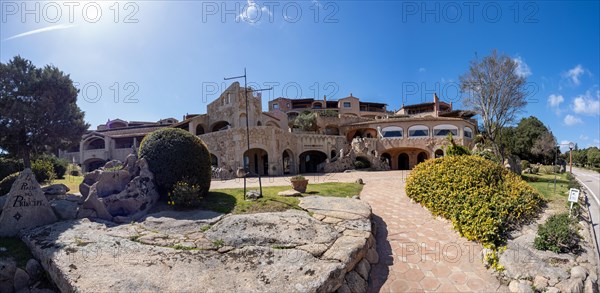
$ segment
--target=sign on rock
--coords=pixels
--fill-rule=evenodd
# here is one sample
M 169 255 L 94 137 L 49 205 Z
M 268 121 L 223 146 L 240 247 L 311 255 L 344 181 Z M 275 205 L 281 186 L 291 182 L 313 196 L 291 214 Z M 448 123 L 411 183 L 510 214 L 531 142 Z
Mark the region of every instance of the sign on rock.
M 21 172 L 19 176 L 12 186 L 7 199 L 0 215 L 0 237 L 15 236 L 21 230 L 49 224 L 58 221 L 32 171 L 28 168 Z

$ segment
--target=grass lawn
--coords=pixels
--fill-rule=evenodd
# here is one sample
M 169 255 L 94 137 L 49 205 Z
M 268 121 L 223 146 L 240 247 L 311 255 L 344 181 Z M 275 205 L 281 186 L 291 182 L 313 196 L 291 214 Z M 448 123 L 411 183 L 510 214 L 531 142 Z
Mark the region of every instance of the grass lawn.
M 227 189 L 214 189 L 210 190 L 209 195 L 203 199 L 202 203 L 200 208 L 212 210 L 217 212 L 238 214 L 243 213 L 250 213 L 280 211 L 291 209 L 298 209 L 299 199 L 294 197 L 284 197 L 276 195 L 278 192 L 291 189 L 291 186 L 271 186 L 267 187 L 263 187 L 263 198 L 256 201 L 244 201 L 243 188 Z M 323 183 L 319 184 L 309 184 L 306 192 L 302 196 L 318 195 L 322 196 L 349 197 L 359 194 L 364 186 L 356 183 Z M 254 187 L 247 190 L 258 190 L 258 187 Z
M 554 184 L 555 180 L 555 174 L 522 174 L 523 179 L 527 181 L 528 184 L 538 190 L 545 200 L 548 201 L 548 206 L 553 209 L 556 209 L 561 212 L 564 211 L 568 211 L 569 206 L 567 202 L 569 189 L 572 184 L 568 177 L 568 173 L 556 173 L 556 185 Z
M 69 193 L 78 193 L 79 191 L 79 186 L 80 184 L 83 180 L 83 176 L 74 176 L 66 174 L 65 173 L 64 179 L 59 179 L 51 180 L 53 181 L 49 184 L 64 184 L 70 189 Z

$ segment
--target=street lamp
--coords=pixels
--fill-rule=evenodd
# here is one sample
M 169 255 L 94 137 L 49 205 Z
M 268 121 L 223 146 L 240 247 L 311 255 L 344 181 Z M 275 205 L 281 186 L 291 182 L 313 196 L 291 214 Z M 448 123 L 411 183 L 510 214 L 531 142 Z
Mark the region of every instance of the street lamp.
M 574 143 L 572 142 L 570 142 L 569 145 L 570 152 L 569 153 L 570 158 L 569 159 L 570 173 L 572 176 L 572 152 L 574 147 Z
M 244 84 L 245 106 L 246 133 L 247 143 L 247 151 L 249 156 L 250 147 L 249 130 L 249 125 L 248 94 L 249 91 L 247 85 L 247 79 L 246 68 L 244 68 L 244 75 L 226 78 L 223 80 L 230 80 L 235 79 L 244 78 Z M 244 179 L 244 199 L 246 199 L 247 185 L 246 179 L 248 174 L 251 172 L 244 170 L 245 173 L 243 177 Z M 262 186 L 261 177 L 258 171 L 257 175 L 259 180 L 260 195 L 262 196 Z M 262 89 L 250 90 L 250 92 L 263 91 L 272 89 L 272 87 L 267 89 Z M 242 163 L 246 166 L 244 156 L 242 153 Z M 248 156 L 248 166 L 250 161 L 250 159 Z M 256 161 L 255 164 L 259 164 Z

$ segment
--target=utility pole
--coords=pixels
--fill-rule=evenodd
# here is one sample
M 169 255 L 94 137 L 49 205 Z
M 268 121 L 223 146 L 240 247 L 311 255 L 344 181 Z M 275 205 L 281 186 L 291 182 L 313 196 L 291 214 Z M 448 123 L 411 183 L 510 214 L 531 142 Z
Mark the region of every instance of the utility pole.
M 569 153 L 569 161 L 570 173 L 572 176 L 572 152 L 574 147 L 574 143 L 572 142 L 570 142 L 569 145 L 570 152 Z
M 244 68 L 244 75 L 226 78 L 223 80 L 230 80 L 235 79 L 244 78 L 244 85 L 245 107 L 246 132 L 247 142 L 247 152 L 249 157 L 250 146 L 249 129 L 249 119 L 248 96 L 249 91 L 247 85 L 247 77 L 246 68 Z M 246 181 L 248 174 L 251 174 L 249 169 L 247 173 L 244 169 L 245 174 L 243 178 L 244 178 L 244 199 L 246 199 L 247 185 L 247 181 Z M 257 174 L 259 181 L 260 194 L 262 197 L 262 183 L 260 175 L 258 171 Z M 272 87 L 267 89 L 260 89 L 252 90 L 249 92 L 272 90 Z M 242 161 L 244 165 L 245 170 L 245 163 L 244 156 L 242 153 Z M 248 164 L 250 160 L 248 156 Z M 256 161 L 255 164 L 259 164 Z M 261 110 L 262 113 L 262 107 Z

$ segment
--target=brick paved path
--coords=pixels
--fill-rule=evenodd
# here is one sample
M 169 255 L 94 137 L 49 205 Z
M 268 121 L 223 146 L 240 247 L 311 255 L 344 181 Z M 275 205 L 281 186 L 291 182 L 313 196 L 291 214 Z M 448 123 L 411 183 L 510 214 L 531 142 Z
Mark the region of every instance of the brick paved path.
M 448 292 L 485 292 L 506 291 L 506 287 L 501 286 L 494 276 L 485 269 L 480 259 L 482 246 L 462 238 L 453 230 L 450 222 L 436 218 L 418 204 L 411 203 L 404 190 L 406 171 L 392 171 L 384 177 L 367 176 L 363 179 L 366 184 L 361 194 L 361 199 L 371 204 L 377 225 L 377 248 L 380 258 L 380 263 L 372 268 L 369 292 L 416 292 L 425 291 Z
M 381 261 L 372 268 L 369 292 L 414 292 L 425 291 L 448 292 L 485 292 L 508 291 L 506 286 L 501 286 L 494 276 L 485 269 L 480 259 L 482 246 L 460 237 L 453 229 L 450 222 L 432 217 L 429 212 L 418 204 L 411 203 L 404 190 L 405 181 L 408 171 L 389 171 L 385 172 L 360 172 L 307 175 L 311 184 L 329 182 L 353 182 L 358 178 L 362 178 L 366 185 L 361 193 L 361 199 L 371 204 L 375 220 L 378 226 L 377 241 L 377 248 Z M 235 179 L 223 181 L 216 180 L 211 182 L 211 188 L 238 188 L 243 186 L 243 180 Z M 263 186 L 278 186 L 290 184 L 289 177 L 263 177 Z M 248 186 L 258 186 L 256 179 L 249 179 Z

